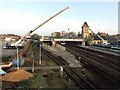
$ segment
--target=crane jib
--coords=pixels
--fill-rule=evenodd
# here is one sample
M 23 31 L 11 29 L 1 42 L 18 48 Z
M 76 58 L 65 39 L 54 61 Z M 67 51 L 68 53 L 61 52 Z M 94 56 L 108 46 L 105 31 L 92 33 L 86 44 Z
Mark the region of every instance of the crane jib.
M 46 20 L 42 23 L 37 26 L 37 27 L 32 30 L 32 32 L 33 32 L 46 23 L 52 19 L 56 16 L 58 15 L 67 9 L 69 9 L 69 7 L 67 7 L 63 9 L 57 13 Z M 31 33 L 30 32 L 30 34 L 31 34 Z
M 19 46 L 20 43 L 24 41 L 25 41 L 26 37 L 28 36 L 40 27 L 55 17 L 67 9 L 69 9 L 69 7 L 67 7 L 63 9 L 57 13 L 46 20 L 42 23 L 40 24 L 32 30 L 19 39 L 16 43 L 12 43 L 11 45 L 12 47 L 12 44 L 16 46 Z

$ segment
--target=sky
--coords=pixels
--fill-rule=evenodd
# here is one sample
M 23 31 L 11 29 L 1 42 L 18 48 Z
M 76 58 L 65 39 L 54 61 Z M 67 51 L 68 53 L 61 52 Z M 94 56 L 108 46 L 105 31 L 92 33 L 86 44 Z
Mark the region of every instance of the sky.
M 67 2 L 62 1 L 56 2 L 53 0 L 53 2 L 47 2 L 49 1 L 41 2 L 30 0 L 32 2 L 26 2 L 22 1 L 16 2 L 13 0 L 11 3 L 9 0 L 9 2 L 5 0 L 6 1 L 0 1 L 0 34 L 6 34 L 11 33 L 19 35 L 24 35 L 31 30 L 32 30 L 37 26 L 52 16 L 59 11 L 67 6 L 69 6 L 69 9 L 66 10 L 48 22 L 34 32 L 40 35 L 49 35 L 53 32 L 58 32 L 56 31 L 62 32 L 60 31 L 65 31 L 67 32 L 69 27 L 69 30 L 78 33 L 76 32 L 81 32 L 82 28 L 81 28 L 85 21 L 86 22 L 87 22 L 91 30 L 92 29 L 95 33 L 100 32 L 104 32 L 110 34 L 117 34 L 118 32 L 118 4 L 117 0 L 116 2 L 94 2 L 96 1 L 90 2 L 79 2 L 65 1 Z

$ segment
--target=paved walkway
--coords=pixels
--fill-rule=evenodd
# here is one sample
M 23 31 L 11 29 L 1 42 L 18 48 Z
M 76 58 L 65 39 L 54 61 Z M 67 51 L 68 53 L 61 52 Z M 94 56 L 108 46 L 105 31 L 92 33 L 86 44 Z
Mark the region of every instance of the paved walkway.
M 38 67 L 34 67 L 34 71 L 35 70 L 49 70 L 56 69 L 60 69 L 60 66 L 36 66 Z M 20 70 L 32 70 L 33 68 L 33 67 L 20 67 Z M 12 67 L 8 70 L 6 71 L 12 71 L 17 70 L 17 67 Z
M 43 46 L 42 45 L 43 49 L 47 50 L 56 55 L 61 57 L 66 60 L 69 64 L 69 66 L 74 67 L 83 67 L 79 64 L 81 63 L 76 59 L 75 60 L 75 56 L 71 54 L 67 51 L 66 52 L 65 47 L 62 46 L 58 44 L 55 46 Z

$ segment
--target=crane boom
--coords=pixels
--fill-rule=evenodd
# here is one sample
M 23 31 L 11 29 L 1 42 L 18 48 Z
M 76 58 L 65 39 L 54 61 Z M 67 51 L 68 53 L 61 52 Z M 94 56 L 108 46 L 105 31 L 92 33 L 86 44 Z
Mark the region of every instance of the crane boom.
M 23 43 L 24 39 L 25 41 L 26 36 L 30 35 L 32 33 L 42 26 L 43 25 L 58 15 L 63 12 L 67 9 L 69 9 L 69 7 L 67 7 L 61 10 L 57 13 L 46 20 L 42 23 L 40 24 L 32 30 L 25 35 L 15 43 L 14 42 L 14 46 L 18 46 L 18 44 Z M 13 44 L 12 45 L 13 47 Z
M 67 7 L 63 9 L 54 15 L 50 17 L 50 18 L 46 20 L 42 23 L 32 30 L 29 32 L 32 33 L 33 32 L 46 23 L 61 13 L 67 9 L 69 9 L 69 7 Z

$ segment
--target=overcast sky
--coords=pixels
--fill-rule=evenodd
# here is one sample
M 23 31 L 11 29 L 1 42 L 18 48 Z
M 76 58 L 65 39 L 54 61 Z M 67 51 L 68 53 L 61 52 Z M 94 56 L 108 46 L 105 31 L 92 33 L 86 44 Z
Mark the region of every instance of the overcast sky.
M 32 2 L 23 2 L 25 1 L 17 2 L 8 2 L 6 0 L 4 1 L 0 1 L 0 34 L 3 33 L 8 34 L 6 33 L 11 33 L 20 35 L 24 35 L 25 34 L 36 27 L 38 25 L 62 9 L 67 6 L 69 6 L 70 9 L 67 10 L 60 14 L 34 32 L 37 33 L 41 35 L 49 35 L 52 33 L 50 32 L 61 31 L 67 31 L 68 27 L 71 31 L 77 32 L 81 32 L 81 27 L 85 21 L 86 21 L 92 30 L 97 33 L 98 32 L 104 32 L 110 34 L 117 34 L 118 32 L 118 4 L 117 0 L 116 2 L 53 2 L 55 1 L 51 2 L 39 2 L 31 0 L 30 1 Z

